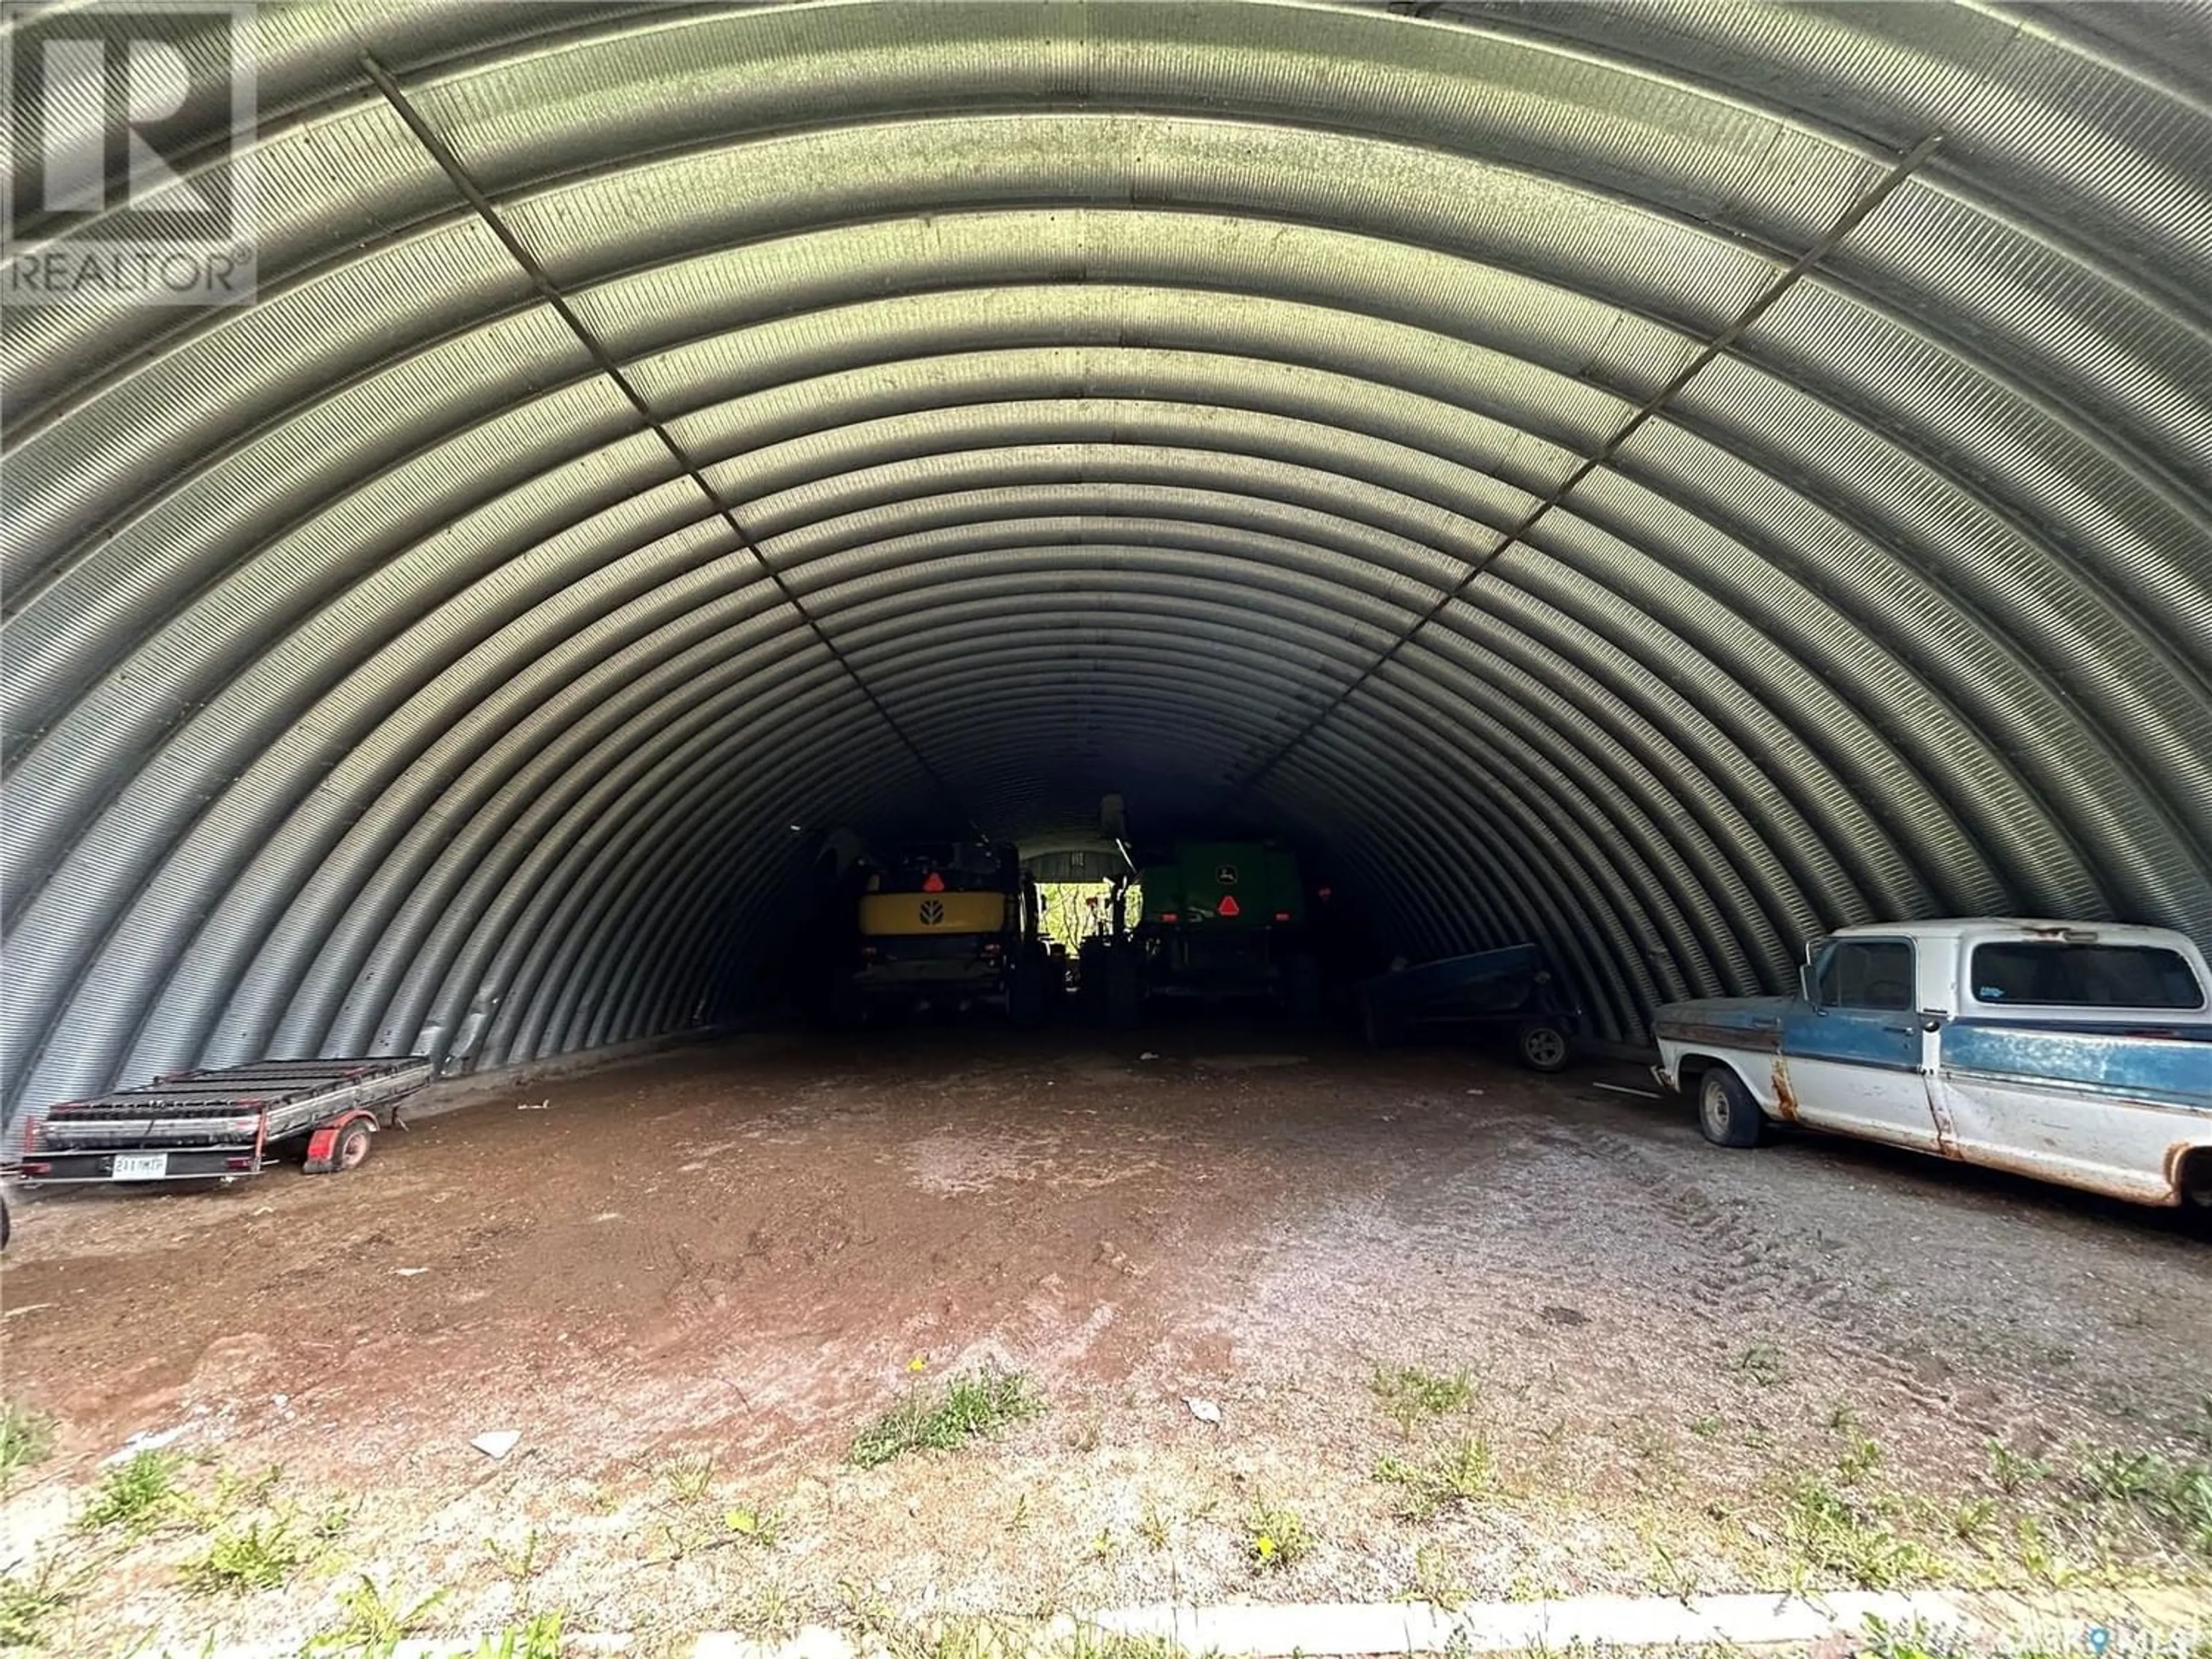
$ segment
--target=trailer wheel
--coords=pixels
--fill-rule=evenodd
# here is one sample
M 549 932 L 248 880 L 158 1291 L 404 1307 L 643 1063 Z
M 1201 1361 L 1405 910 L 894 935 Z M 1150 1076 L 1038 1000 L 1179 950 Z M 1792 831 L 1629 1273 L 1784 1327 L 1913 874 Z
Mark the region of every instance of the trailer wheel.
M 358 1167 L 367 1160 L 371 1152 L 374 1125 L 366 1118 L 356 1120 L 345 1125 L 339 1132 L 333 1151 L 331 1167 L 334 1172 L 349 1171 Z
M 1754 1147 L 1765 1138 L 1765 1121 L 1759 1105 L 1733 1071 L 1725 1065 L 1717 1064 L 1709 1067 L 1700 1077 L 1698 1093 L 1699 1126 L 1706 1139 L 1717 1146 L 1737 1149 Z
M 1566 1033 L 1558 1026 L 1540 1022 L 1522 1025 L 1516 1035 L 1517 1049 L 1522 1063 L 1538 1073 L 1556 1073 L 1564 1069 L 1571 1057 L 1571 1045 Z

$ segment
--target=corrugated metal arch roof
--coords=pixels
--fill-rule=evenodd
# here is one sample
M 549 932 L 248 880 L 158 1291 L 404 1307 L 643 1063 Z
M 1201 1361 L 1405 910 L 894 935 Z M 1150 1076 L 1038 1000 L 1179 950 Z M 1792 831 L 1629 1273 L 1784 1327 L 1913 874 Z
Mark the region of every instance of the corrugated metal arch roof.
M 678 1028 L 725 1011 L 771 970 L 805 854 L 788 826 L 869 820 L 944 792 L 999 834 L 1066 828 L 1109 787 L 1250 811 L 1330 849 L 1415 949 L 1545 939 L 1611 1037 L 1638 1038 L 1656 1000 L 1778 983 L 1807 933 L 1880 915 L 2016 909 L 2212 927 L 2212 30 L 2189 8 L 1129 4 L 260 8 L 260 301 L 244 311 L 11 309 L 6 318 L 7 1097 L 34 1104 L 133 1073 L 281 1051 L 420 1048 L 478 1065 Z M 1942 149 L 1519 540 L 1504 539 L 1929 132 Z M 373 82 L 382 64 L 775 570 L 772 580 Z

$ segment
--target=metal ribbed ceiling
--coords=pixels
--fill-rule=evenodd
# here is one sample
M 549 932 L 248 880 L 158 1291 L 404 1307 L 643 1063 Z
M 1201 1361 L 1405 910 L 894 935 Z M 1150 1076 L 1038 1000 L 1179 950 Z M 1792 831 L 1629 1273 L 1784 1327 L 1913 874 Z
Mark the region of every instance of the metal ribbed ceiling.
M 1807 933 L 1879 915 L 2012 911 L 2165 922 L 2212 937 L 2212 27 L 2191 7 L 1152 4 L 819 4 L 752 9 L 334 4 L 260 7 L 259 301 L 228 310 L 11 309 L 6 320 L 6 1088 L 18 1107 L 164 1069 L 283 1053 L 419 1049 L 477 1066 L 684 1028 L 732 1012 L 774 976 L 805 885 L 802 825 L 954 811 L 1003 836 L 1065 830 L 1114 788 L 1145 811 L 1235 813 L 1321 847 L 1412 951 L 1545 940 L 1609 1038 L 1638 1040 L 1655 1000 L 1785 983 Z M 1930 157 L 1624 441 L 1620 429 L 1931 133 Z

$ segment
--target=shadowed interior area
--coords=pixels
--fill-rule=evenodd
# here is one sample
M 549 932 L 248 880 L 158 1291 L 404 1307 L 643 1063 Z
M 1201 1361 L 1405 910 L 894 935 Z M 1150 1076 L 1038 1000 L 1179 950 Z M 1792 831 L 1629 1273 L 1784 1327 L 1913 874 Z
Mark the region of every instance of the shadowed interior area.
M 424 1051 L 460 1072 L 725 1022 L 775 1000 L 820 830 L 957 823 L 1007 840 L 1082 830 L 1112 790 L 1138 821 L 1266 829 L 1313 849 L 1408 955 L 1541 942 L 1605 1041 L 1640 1042 L 1661 1000 L 1783 988 L 1808 936 L 1875 917 L 2011 913 L 2164 923 L 2212 940 L 2212 32 L 2186 7 L 1131 4 L 260 8 L 256 136 L 246 150 L 258 240 L 258 301 L 232 308 L 13 307 L 5 314 L 6 1099 L 13 1111 L 155 1073 L 282 1054 Z

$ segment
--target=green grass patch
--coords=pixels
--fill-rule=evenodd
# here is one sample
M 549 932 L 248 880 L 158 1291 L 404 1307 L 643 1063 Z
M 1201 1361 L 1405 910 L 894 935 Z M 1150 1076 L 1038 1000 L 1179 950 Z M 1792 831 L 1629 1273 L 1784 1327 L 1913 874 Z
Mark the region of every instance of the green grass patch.
M 52 1453 L 54 1439 L 54 1419 L 49 1415 L 11 1401 L 0 1408 L 0 1491 L 4 1491 L 19 1472 L 45 1462 Z
M 275 1589 L 287 1582 L 309 1556 L 309 1547 L 294 1531 L 289 1516 L 258 1517 L 243 1525 L 218 1528 L 202 1553 L 185 1565 L 182 1577 L 187 1588 L 198 1594 L 234 1593 Z
M 430 1613 L 448 1594 L 442 1588 L 410 1602 L 380 1587 L 365 1572 L 338 1595 L 340 1616 L 335 1623 L 310 1639 L 307 1651 L 310 1656 L 327 1652 L 349 1656 L 387 1653 L 405 1638 L 417 1634 L 428 1625 Z
M 146 1449 L 106 1473 L 79 1517 L 79 1524 L 88 1531 L 118 1528 L 135 1537 L 145 1534 L 173 1516 L 179 1499 L 178 1475 L 184 1462 L 179 1454 Z
M 1376 1367 L 1370 1386 L 1384 1411 L 1408 1437 L 1424 1419 L 1440 1417 L 1469 1404 L 1475 1395 L 1474 1383 L 1464 1370 L 1444 1376 L 1416 1366 Z
M 1473 1436 L 1462 1437 L 1418 1464 L 1389 1455 L 1376 1460 L 1375 1479 L 1399 1489 L 1401 1510 L 1409 1518 L 1428 1520 L 1449 1507 L 1474 1504 L 1492 1494 L 1497 1487 L 1494 1452 L 1486 1438 Z
M 2090 1454 L 2083 1463 L 2083 1478 L 2093 1494 L 2106 1502 L 2124 1504 L 2198 1554 L 2212 1559 L 2212 1462 L 2174 1462 L 2155 1453 L 2108 1449 Z
M 863 1429 L 855 1438 L 848 1454 L 848 1462 L 865 1469 L 878 1467 L 908 1453 L 924 1449 L 949 1450 L 1043 1412 L 1044 1403 L 1023 1374 L 990 1368 L 954 1379 L 934 1398 L 920 1392 L 910 1395 Z
M 56 1557 L 51 1555 L 0 1578 L 0 1651 L 36 1648 L 46 1642 L 53 1619 L 87 1591 L 90 1575 L 89 1568 L 64 1574 Z
M 1258 1506 L 1247 1519 L 1245 1532 L 1246 1550 L 1255 1566 L 1262 1571 L 1277 1571 L 1290 1567 L 1310 1553 L 1311 1540 L 1297 1511 L 1284 1506 Z
M 1791 1488 L 1785 1505 L 1784 1532 L 1793 1552 L 1803 1565 L 1819 1573 L 1841 1577 L 1856 1589 L 1897 1589 L 1926 1581 L 1937 1565 L 1927 1550 L 1896 1532 L 1876 1504 L 1856 1494 L 1848 1495 L 1813 1477 L 1805 1476 Z

